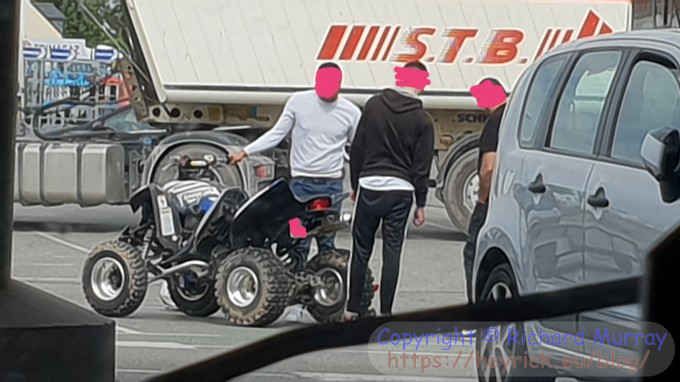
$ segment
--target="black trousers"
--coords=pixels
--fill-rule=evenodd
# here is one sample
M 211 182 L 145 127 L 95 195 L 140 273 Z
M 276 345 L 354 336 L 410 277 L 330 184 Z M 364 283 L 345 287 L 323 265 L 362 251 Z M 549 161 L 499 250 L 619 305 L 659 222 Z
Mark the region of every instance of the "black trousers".
M 413 203 L 413 194 L 409 191 L 376 191 L 360 188 L 356 203 L 352 229 L 353 243 L 349 282 L 349 288 L 348 311 L 361 313 L 361 302 L 368 264 L 373 250 L 377 228 L 382 221 L 383 256 L 383 265 L 380 286 L 381 314 L 391 314 L 398 280 L 401 253 L 410 211 Z
M 463 251 L 465 275 L 466 279 L 466 289 L 468 301 L 468 305 L 472 303 L 472 298 L 474 294 L 472 290 L 472 271 L 476 250 L 476 244 L 479 232 L 485 221 L 487 213 L 487 206 L 484 204 L 477 203 L 473 211 L 469 225 L 468 232 L 468 236 Z

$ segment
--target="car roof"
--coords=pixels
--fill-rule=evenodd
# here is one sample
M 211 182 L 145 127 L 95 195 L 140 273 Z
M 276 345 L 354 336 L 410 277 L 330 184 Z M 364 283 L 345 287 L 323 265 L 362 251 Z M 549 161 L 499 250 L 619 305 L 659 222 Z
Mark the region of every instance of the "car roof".
M 663 43 L 673 45 L 680 48 L 680 29 L 655 29 L 653 30 L 641 30 L 618 32 L 611 34 L 576 40 L 556 47 L 544 56 L 547 57 L 558 54 L 576 51 L 586 48 L 594 44 L 599 44 L 603 42 L 609 42 L 614 46 L 620 45 L 624 46 L 633 41 L 637 43 L 642 43 L 646 42 L 653 43 Z

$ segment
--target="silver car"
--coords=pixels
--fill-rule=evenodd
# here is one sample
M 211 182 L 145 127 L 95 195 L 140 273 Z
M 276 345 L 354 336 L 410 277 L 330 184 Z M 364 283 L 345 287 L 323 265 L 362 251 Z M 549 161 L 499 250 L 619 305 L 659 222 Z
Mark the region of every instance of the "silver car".
M 579 40 L 554 49 L 526 70 L 514 89 L 503 117 L 487 218 L 479 234 L 472 282 L 475 302 L 501 300 L 519 296 L 642 275 L 646 250 L 680 220 L 679 182 L 680 124 L 680 31 L 656 30 L 618 33 L 610 36 Z M 561 368 L 563 357 L 589 356 L 595 351 L 609 354 L 613 347 L 593 341 L 595 329 L 606 323 L 610 330 L 631 331 L 641 319 L 639 305 L 629 305 L 546 320 L 526 322 L 522 325 L 526 333 L 585 333 L 583 344 L 503 344 L 486 346 L 486 352 L 510 355 L 537 354 L 550 355 L 554 373 L 577 377 L 630 376 L 625 368 Z M 513 368 L 489 370 L 480 368 L 480 380 L 503 380 L 513 376 Z M 634 354 L 633 348 L 617 348 L 617 354 Z M 669 293 L 669 303 L 676 303 L 673 293 Z

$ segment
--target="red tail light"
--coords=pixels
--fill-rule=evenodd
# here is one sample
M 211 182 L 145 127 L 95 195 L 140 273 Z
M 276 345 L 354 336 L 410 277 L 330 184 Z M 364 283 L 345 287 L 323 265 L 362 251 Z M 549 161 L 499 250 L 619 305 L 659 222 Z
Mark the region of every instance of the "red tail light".
M 313 211 L 318 210 L 322 210 L 330 208 L 332 204 L 330 198 L 318 198 L 320 199 L 315 199 L 308 203 L 308 210 Z

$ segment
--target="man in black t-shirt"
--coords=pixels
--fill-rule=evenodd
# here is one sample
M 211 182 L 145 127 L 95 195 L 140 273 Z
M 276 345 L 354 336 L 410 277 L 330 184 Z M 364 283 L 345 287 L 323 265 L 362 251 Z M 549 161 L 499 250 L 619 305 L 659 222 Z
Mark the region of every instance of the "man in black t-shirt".
M 480 137 L 478 165 L 479 189 L 478 200 L 471 217 L 468 232 L 468 237 L 463 252 L 466 281 L 466 288 L 469 305 L 474 294 L 472 290 L 472 269 L 475 256 L 476 246 L 479 231 L 485 221 L 493 171 L 495 162 L 495 155 L 498 144 L 498 134 L 502 116 L 505 110 L 505 102 L 504 102 L 492 109 L 487 109 L 491 114 L 485 124 Z

